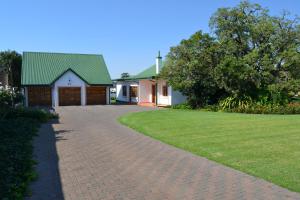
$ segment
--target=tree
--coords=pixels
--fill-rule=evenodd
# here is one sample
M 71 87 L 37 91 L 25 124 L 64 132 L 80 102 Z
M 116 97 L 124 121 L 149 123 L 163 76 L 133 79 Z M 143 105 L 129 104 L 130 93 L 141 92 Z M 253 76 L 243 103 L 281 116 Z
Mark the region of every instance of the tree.
M 22 57 L 20 54 L 15 51 L 11 51 L 10 50 L 6 51 L 0 52 L 0 71 L 4 71 L 8 73 L 9 79 L 9 85 L 16 87 L 20 87 L 21 83 L 21 73 Z
M 224 57 L 217 68 L 217 77 L 218 81 L 223 88 L 232 95 L 241 96 L 247 95 L 256 98 L 258 94 L 265 92 L 270 84 L 278 84 L 295 79 L 299 79 L 300 62 L 300 56 L 299 51 L 300 46 L 299 27 L 298 18 L 292 18 L 285 12 L 279 17 L 274 17 L 269 15 L 268 10 L 263 8 L 257 4 L 250 4 L 247 0 L 240 3 L 237 7 L 231 8 L 221 8 L 213 15 L 210 21 L 210 25 L 213 31 L 225 52 Z
M 126 78 L 130 77 L 130 74 L 126 72 L 125 72 L 121 74 L 121 78 Z
M 232 96 L 243 99 L 246 95 L 257 101 L 261 96 L 268 97 L 272 100 L 274 94 L 281 94 L 276 96 L 286 97 L 290 94 L 295 93 L 300 79 L 300 30 L 299 19 L 296 17 L 291 17 L 286 11 L 279 17 L 269 15 L 269 11 L 257 4 L 252 4 L 247 1 L 243 1 L 238 6 L 231 8 L 221 8 L 210 18 L 210 25 L 213 35 L 204 34 L 200 31 L 191 36 L 188 40 L 184 40 L 177 46 L 171 48 L 167 58 L 166 66 L 162 70 L 161 76 L 167 79 L 171 86 L 185 94 L 196 106 L 208 104 L 219 101 L 221 97 Z M 286 87 L 292 83 L 293 87 Z
M 165 65 L 160 74 L 161 77 L 167 80 L 170 85 L 176 90 L 178 90 L 188 97 L 189 102 L 195 107 L 200 106 L 213 101 L 213 97 L 220 91 L 214 77 L 214 71 L 219 61 L 219 45 L 213 37 L 199 31 L 192 35 L 189 39 L 181 41 L 180 45 L 171 48 L 170 52 L 168 53 Z

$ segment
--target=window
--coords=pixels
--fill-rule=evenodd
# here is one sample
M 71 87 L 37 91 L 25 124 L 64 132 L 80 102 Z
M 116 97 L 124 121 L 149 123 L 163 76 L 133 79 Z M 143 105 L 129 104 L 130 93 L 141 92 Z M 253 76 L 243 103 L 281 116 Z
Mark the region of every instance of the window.
M 168 96 L 168 87 L 166 83 L 164 86 L 163 84 L 162 90 L 163 96 Z
M 137 97 L 137 91 L 138 87 L 136 86 L 130 86 L 130 97 Z
M 123 86 L 122 87 L 122 94 L 125 98 L 127 95 L 127 86 L 125 85 Z

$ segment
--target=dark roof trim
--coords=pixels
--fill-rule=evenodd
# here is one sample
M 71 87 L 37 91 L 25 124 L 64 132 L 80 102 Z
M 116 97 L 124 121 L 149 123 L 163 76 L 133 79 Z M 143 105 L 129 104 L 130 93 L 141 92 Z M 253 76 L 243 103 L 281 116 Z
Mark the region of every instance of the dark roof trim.
M 156 79 L 156 76 L 150 76 L 152 77 L 148 77 L 134 78 L 134 77 L 130 79 L 113 79 L 113 81 L 134 81 L 139 80 L 152 79 Z
M 66 73 L 69 71 L 73 72 L 73 73 L 77 76 L 83 81 L 87 84 L 89 84 L 86 80 L 81 77 L 80 75 L 70 68 L 66 70 L 62 73 L 60 74 L 62 75 L 60 75 L 51 82 L 50 85 L 54 84 L 54 83 Z
M 20 86 L 24 87 L 28 87 L 31 86 L 29 87 L 40 86 L 47 86 L 51 87 L 51 85 L 47 84 L 24 84 Z
M 113 84 L 89 84 L 89 86 L 113 86 Z

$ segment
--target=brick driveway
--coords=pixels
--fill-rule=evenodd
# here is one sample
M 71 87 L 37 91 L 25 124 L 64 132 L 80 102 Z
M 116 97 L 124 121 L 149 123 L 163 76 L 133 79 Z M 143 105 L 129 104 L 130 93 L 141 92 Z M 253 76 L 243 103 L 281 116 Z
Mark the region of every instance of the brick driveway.
M 115 119 L 119 116 L 128 112 L 147 110 L 152 109 L 135 106 L 111 106 L 61 107 L 57 110 L 60 115 L 59 122 L 46 124 L 42 126 L 40 133 L 35 142 L 35 153 L 39 162 L 37 169 L 40 178 L 32 184 L 32 195 L 30 199 L 39 199 L 43 200 L 52 199 L 74 199 L 78 200 L 89 199 L 155 199 L 159 200 L 176 199 L 221 199 L 300 199 L 299 194 L 291 192 L 267 182 L 226 167 L 201 157 L 196 156 L 147 137 L 119 124 Z

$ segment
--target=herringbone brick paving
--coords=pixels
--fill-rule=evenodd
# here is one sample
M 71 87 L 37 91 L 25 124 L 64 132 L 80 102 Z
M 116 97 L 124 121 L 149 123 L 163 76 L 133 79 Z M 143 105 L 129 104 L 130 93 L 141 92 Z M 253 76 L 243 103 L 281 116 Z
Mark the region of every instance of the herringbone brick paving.
M 35 141 L 35 152 L 39 163 L 37 167 L 39 178 L 32 186 L 32 195 L 30 199 L 50 199 L 91 200 L 110 199 L 115 200 L 128 199 L 135 200 L 152 199 L 156 200 L 191 199 L 223 200 L 228 199 L 260 199 L 264 200 L 283 199 L 300 199 L 300 195 L 270 183 L 216 163 L 152 139 L 119 124 L 116 120 L 118 116 L 130 112 L 154 109 L 135 106 L 122 105 L 112 106 L 61 107 L 57 109 L 60 116 L 59 123 L 45 124 L 41 129 L 39 137 Z

